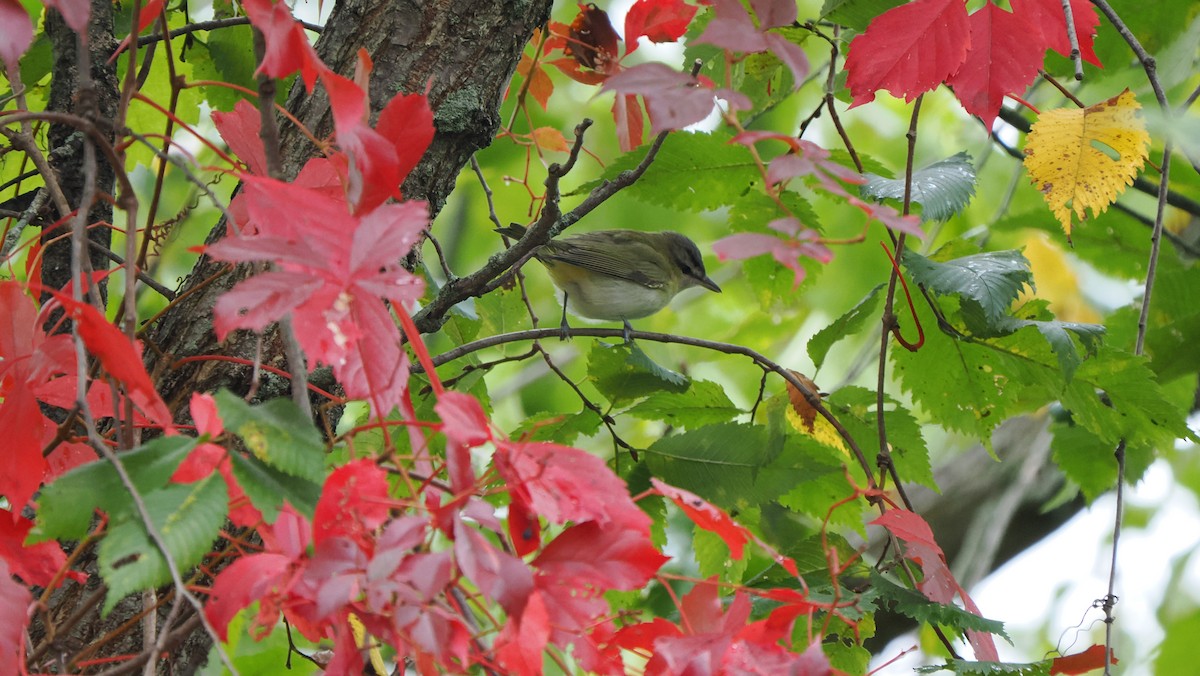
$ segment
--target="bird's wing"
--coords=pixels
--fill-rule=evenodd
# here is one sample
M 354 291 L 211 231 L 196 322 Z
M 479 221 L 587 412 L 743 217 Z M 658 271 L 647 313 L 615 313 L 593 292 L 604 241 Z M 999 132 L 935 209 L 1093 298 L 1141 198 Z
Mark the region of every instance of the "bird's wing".
M 668 277 L 660 262 L 663 257 L 643 241 L 626 237 L 620 233 L 610 232 L 586 233 L 559 240 L 553 240 L 542 248 L 536 256 L 543 261 L 566 263 L 598 273 L 626 280 L 651 288 L 660 288 L 666 284 Z M 642 262 L 636 267 L 633 263 L 634 259 Z

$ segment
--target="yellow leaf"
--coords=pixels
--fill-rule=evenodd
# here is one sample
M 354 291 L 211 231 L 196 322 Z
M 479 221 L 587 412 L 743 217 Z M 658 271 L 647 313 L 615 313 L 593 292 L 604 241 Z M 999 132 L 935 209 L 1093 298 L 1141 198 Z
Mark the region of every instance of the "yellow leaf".
M 1084 209 L 1091 208 L 1093 217 L 1106 210 L 1140 171 L 1146 158 L 1149 139 L 1144 122 L 1138 115 L 1140 107 L 1132 93 L 1127 89 L 1118 96 L 1085 109 L 1059 109 L 1041 113 L 1028 135 L 1024 163 L 1032 181 L 1039 186 L 1048 205 L 1062 225 L 1069 239 L 1073 212 L 1081 221 L 1086 218 Z

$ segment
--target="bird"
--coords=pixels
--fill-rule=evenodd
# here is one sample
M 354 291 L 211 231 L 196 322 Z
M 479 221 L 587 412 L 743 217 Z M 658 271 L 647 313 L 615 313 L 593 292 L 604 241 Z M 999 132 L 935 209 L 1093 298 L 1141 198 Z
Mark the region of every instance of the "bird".
M 560 329 L 564 340 L 568 335 L 567 311 L 590 320 L 623 321 L 625 342 L 630 342 L 630 320 L 643 318 L 661 310 L 682 290 L 698 286 L 720 294 L 721 289 L 707 274 L 699 249 L 691 239 L 674 231 L 649 232 L 624 229 L 613 229 L 576 234 L 551 240 L 534 251 L 534 257 L 545 266 L 553 282 L 563 293 L 563 314 Z M 496 232 L 519 239 L 525 234 L 525 226 L 512 224 L 506 228 L 498 228 Z

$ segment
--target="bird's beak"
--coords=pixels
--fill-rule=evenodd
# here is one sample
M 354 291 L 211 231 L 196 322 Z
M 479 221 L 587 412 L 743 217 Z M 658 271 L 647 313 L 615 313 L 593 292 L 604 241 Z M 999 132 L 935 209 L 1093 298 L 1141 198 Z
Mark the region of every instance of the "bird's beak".
M 713 292 L 721 293 L 721 288 L 712 280 L 709 277 L 705 276 L 696 279 L 697 284 Z

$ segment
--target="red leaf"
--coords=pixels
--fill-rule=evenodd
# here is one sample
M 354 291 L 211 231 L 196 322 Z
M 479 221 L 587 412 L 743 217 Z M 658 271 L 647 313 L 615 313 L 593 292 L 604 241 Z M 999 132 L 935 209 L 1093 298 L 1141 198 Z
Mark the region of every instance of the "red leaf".
M 1022 94 L 1036 76 L 1043 61 L 1043 50 L 1030 47 L 1030 35 L 1037 31 L 1021 16 L 1006 11 L 989 2 L 969 17 L 970 33 L 970 47 L 960 68 L 947 82 L 967 112 L 979 116 L 989 130 L 1007 94 Z
M 641 95 L 645 101 L 652 125 L 652 133 L 682 128 L 701 121 L 712 111 L 715 105 L 715 95 L 725 98 L 733 109 L 745 109 L 751 105 L 748 99 L 740 93 L 726 90 L 714 91 L 697 78 L 660 63 L 644 63 L 625 70 L 606 78 L 601 91 L 614 91 L 624 95 Z
M 310 301 L 322 285 L 321 281 L 306 274 L 276 271 L 259 274 L 238 284 L 220 297 L 214 306 L 214 329 L 219 340 L 223 340 L 233 329 L 247 329 L 261 333 L 266 327 L 306 301 Z M 208 253 L 218 260 L 232 260 L 236 238 L 227 238 L 208 248 Z M 320 355 L 305 350 L 314 358 L 320 359 Z
M 735 522 L 724 511 L 690 492 L 662 482 L 655 478 L 651 478 L 651 482 L 660 494 L 674 502 L 700 528 L 716 534 L 725 542 L 733 559 L 738 560 L 742 558 L 745 545 L 754 537 L 748 530 Z
M 8 564 L 0 559 L 0 664 L 6 664 L 15 669 L 15 665 L 24 665 L 24 637 L 28 616 L 28 608 L 33 599 L 30 591 L 12 578 Z
M 582 450 L 548 443 L 498 441 L 495 462 L 497 470 L 507 483 L 515 501 L 528 505 L 532 513 L 541 515 L 555 523 L 596 521 L 600 526 L 626 528 L 639 533 L 649 533 L 650 518 L 634 504 L 623 481 L 600 459 Z
M 762 30 L 778 27 L 789 27 L 797 20 L 798 13 L 796 3 L 792 0 L 750 0 L 751 5 L 760 24 Z
M 510 617 L 496 640 L 496 653 L 499 663 L 507 673 L 522 675 L 542 675 L 544 651 L 550 635 L 549 617 L 545 602 L 540 592 L 534 592 L 529 598 L 522 612 L 518 615 Z
M 90 19 L 90 2 L 86 0 L 43 0 L 46 6 L 55 8 L 63 16 L 64 20 L 71 29 L 78 34 L 85 30 Z
M 77 302 L 60 292 L 52 292 L 78 324 L 79 334 L 88 350 L 99 360 L 104 370 L 124 387 L 128 396 L 151 421 L 167 429 L 172 426 L 171 414 L 155 388 L 142 362 L 140 351 L 130 339 L 114 325 L 107 321 L 100 311 L 88 304 Z
M 159 16 L 164 5 L 164 0 L 148 0 L 141 8 L 139 12 L 137 32 L 139 33 L 151 25 Z M 79 29 L 73 29 L 78 32 Z
M 392 98 L 379 114 L 375 129 L 394 146 L 398 161 L 399 179 L 401 183 L 418 163 L 434 138 L 435 131 L 432 111 L 426 97 L 420 94 L 398 95 Z
M 239 558 L 222 570 L 213 583 L 209 600 L 205 606 L 205 615 L 223 643 L 228 640 L 228 625 L 234 615 L 254 601 L 262 600 L 269 594 L 277 594 L 288 576 L 292 562 L 291 558 L 280 554 L 262 553 Z M 270 627 L 273 622 L 261 622 L 263 615 L 272 604 L 264 603 L 260 610 L 259 623 Z
M 213 111 L 212 116 L 213 124 L 232 152 L 246 164 L 251 173 L 261 176 L 267 176 L 265 154 L 259 134 L 261 127 L 261 116 L 259 110 L 242 98 L 236 103 L 232 112 Z
M 310 93 L 319 74 L 328 70 L 310 44 L 301 24 L 297 23 L 287 5 L 281 1 L 273 3 L 269 0 L 246 0 L 242 5 L 251 23 L 263 33 L 267 51 L 255 74 L 261 73 L 273 78 L 282 79 L 299 70 L 306 88 Z
M 371 532 L 384 523 L 388 516 L 390 506 L 386 473 L 372 461 L 360 458 L 334 470 L 326 480 L 313 517 L 313 543 L 318 546 L 326 539 L 337 536 L 344 536 L 362 544 L 372 540 Z
M 905 542 L 905 557 L 920 564 L 925 578 L 917 587 L 928 598 L 936 603 L 951 604 L 957 592 L 967 610 L 981 617 L 981 612 L 967 593 L 959 584 L 950 570 L 942 550 L 935 541 L 931 530 L 926 521 L 915 513 L 906 510 L 892 509 L 870 523 L 884 527 L 896 537 Z M 976 654 L 976 659 L 984 661 L 998 661 L 999 657 L 994 642 L 989 634 L 973 630 L 967 630 L 968 638 Z
M 0 405 L 0 429 L 5 430 L 3 452 L 0 452 L 0 493 L 8 498 L 9 505 L 17 511 L 24 508 L 44 480 L 48 466 L 42 454 L 46 422 L 32 393 L 23 383 L 18 383 L 5 394 L 4 400 Z
M 509 507 L 508 524 L 507 524 L 509 536 L 513 544 L 514 551 L 520 556 L 524 556 L 537 550 L 540 546 L 541 538 L 541 530 L 537 516 L 523 499 L 518 499 L 514 495 Z
M 369 212 L 389 198 L 399 196 L 399 187 L 402 177 L 395 145 L 367 125 L 368 98 L 366 92 L 355 82 L 329 71 L 321 73 L 321 80 L 328 92 L 334 117 L 337 143 L 351 161 L 347 189 L 347 199 L 357 213 Z
M 632 53 L 638 46 L 638 39 L 644 36 L 654 43 L 674 42 L 683 35 L 699 7 L 688 5 L 681 0 L 639 0 L 630 7 L 625 19 L 626 54 Z
M 832 258 L 832 251 L 819 241 L 820 235 L 814 230 L 804 227 L 796 218 L 786 218 L 773 221 L 767 226 L 790 237 L 785 239 L 759 233 L 738 233 L 724 238 L 713 244 L 713 249 L 721 261 L 732 259 L 739 260 L 769 253 L 781 264 L 793 270 L 794 276 L 793 291 L 797 288 L 806 276 L 806 271 L 799 261 L 799 256 L 806 256 L 827 264 Z
M 764 34 L 760 32 L 744 7 L 739 0 L 714 0 L 714 15 L 700 36 L 696 37 L 696 42 L 707 43 L 734 52 L 761 52 L 767 49 Z
M 1024 17 L 1033 30 L 1039 34 L 1047 49 L 1051 49 L 1065 57 L 1070 57 L 1070 41 L 1067 31 L 1066 22 L 1061 0 L 1010 0 L 1013 13 Z M 1102 64 L 1094 52 L 1094 39 L 1099 21 L 1095 8 L 1088 0 L 1070 0 L 1072 15 L 1082 59 L 1100 68 Z
M 33 26 L 29 15 L 18 0 L 0 0 L 0 57 L 9 68 L 17 68 L 21 57 L 29 47 L 33 39 Z
M 866 31 L 853 39 L 845 67 L 848 72 L 847 85 L 853 97 L 852 107 L 873 101 L 878 90 L 884 89 L 909 101 L 939 85 L 957 71 L 965 58 L 970 43 L 968 19 L 965 4 L 960 0 L 917 0 L 898 6 L 878 16 L 871 22 Z
M 1053 658 L 1050 674 L 1055 675 L 1059 674 L 1074 675 L 1085 674 L 1105 667 L 1105 648 L 1101 645 L 1093 645 L 1081 653 Z M 1118 664 L 1119 660 L 1112 654 L 1111 664 Z
M 53 540 L 25 547 L 24 543 L 34 523 L 8 510 L 0 510 L 0 562 L 7 562 L 12 575 L 18 576 L 26 585 L 45 587 L 49 585 L 59 570 L 66 566 L 66 555 L 59 544 Z
M 488 419 L 477 399 L 468 394 L 452 391 L 445 391 L 439 397 L 434 409 L 443 422 L 442 431 L 450 438 L 469 447 L 477 447 L 491 440 L 492 436 Z
M 590 587 L 600 591 L 612 589 L 632 590 L 642 588 L 669 559 L 652 544 L 647 534 L 621 528 L 602 528 L 594 522 L 586 522 L 572 526 L 548 543 L 540 555 L 535 559 L 534 564 L 543 575 L 583 588 Z
M 614 642 L 623 649 L 642 652 L 644 654 L 652 654 L 654 642 L 661 637 L 677 637 L 683 635 L 678 626 L 664 618 L 658 617 L 648 622 L 624 626 L 617 632 Z
M 465 576 L 473 583 L 485 597 L 496 602 L 510 615 L 521 612 L 534 588 L 533 571 L 524 562 L 492 545 L 480 531 L 464 524 L 461 520 L 457 520 L 454 527 L 455 537 L 454 549 L 456 562 Z

